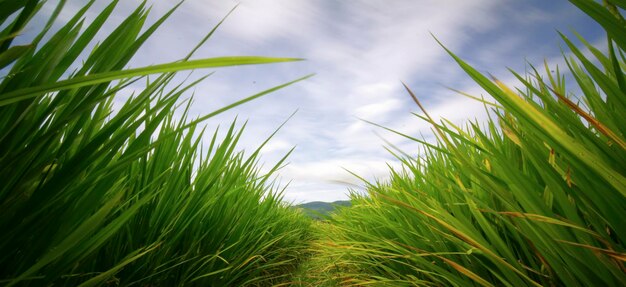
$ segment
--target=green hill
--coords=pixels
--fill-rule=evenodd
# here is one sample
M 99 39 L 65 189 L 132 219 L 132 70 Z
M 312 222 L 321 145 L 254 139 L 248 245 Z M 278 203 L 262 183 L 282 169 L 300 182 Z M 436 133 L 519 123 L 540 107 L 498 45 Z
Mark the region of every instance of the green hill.
M 320 218 L 329 214 L 335 210 L 337 206 L 351 206 L 351 202 L 347 200 L 345 201 L 325 202 L 317 201 L 300 204 L 295 206 L 304 210 L 306 214 L 315 219 L 320 219 Z

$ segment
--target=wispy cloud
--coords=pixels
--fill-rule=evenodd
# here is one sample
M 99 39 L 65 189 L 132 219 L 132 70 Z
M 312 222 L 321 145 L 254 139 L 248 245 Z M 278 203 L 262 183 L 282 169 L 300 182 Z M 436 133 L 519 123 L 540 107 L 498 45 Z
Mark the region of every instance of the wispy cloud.
M 482 71 L 489 71 L 508 81 L 512 79 L 504 68 L 524 69 L 526 60 L 536 63 L 545 59 L 558 59 L 560 53 L 555 28 L 566 30 L 571 27 L 583 30 L 592 42 L 600 37 L 583 14 L 568 6 L 567 1 L 457 0 L 338 1 L 324 0 L 275 0 L 211 1 L 189 0 L 184 3 L 177 12 L 142 50 L 132 65 L 137 66 L 177 60 L 196 44 L 212 27 L 238 3 L 238 7 L 204 48 L 198 51 L 196 58 L 223 55 L 257 55 L 303 57 L 306 61 L 286 64 L 223 69 L 196 87 L 193 111 L 198 114 L 205 113 L 243 97 L 312 72 L 317 73 L 316 77 L 226 113 L 208 122 L 209 127 L 228 124 L 237 116 L 242 120 L 249 120 L 241 145 L 246 150 L 254 149 L 295 110 L 300 110 L 263 150 L 263 158 L 268 164 L 279 159 L 293 146 L 297 146 L 288 166 L 281 170 L 282 181 L 291 183 L 285 194 L 286 200 L 300 202 L 318 200 L 328 201 L 346 198 L 346 187 L 360 182 L 343 169 L 348 169 L 369 179 L 386 177 L 389 164 L 397 166 L 397 162 L 382 146 L 386 144 L 380 137 L 412 154 L 417 152 L 416 144 L 361 121 L 368 120 L 417 137 L 432 139 L 429 125 L 410 114 L 418 110 L 402 87 L 401 81 L 406 82 L 418 95 L 434 118 L 444 117 L 456 123 L 485 116 L 483 105 L 447 90 L 448 86 L 479 96 L 483 92 L 468 79 L 432 37 L 431 33 L 450 49 L 469 61 Z M 155 16 L 163 13 L 173 5 L 167 1 L 152 1 Z M 121 16 L 141 1 L 123 1 L 118 11 Z M 70 1 L 77 8 L 81 1 Z

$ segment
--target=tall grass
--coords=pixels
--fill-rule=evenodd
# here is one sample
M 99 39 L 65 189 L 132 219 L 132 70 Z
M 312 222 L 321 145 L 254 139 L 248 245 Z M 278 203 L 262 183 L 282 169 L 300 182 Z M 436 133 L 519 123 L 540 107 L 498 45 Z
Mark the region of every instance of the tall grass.
M 488 104 L 491 118 L 485 125 L 473 121 L 465 127 L 458 127 L 446 120 L 436 121 L 427 114 L 411 91 L 407 88 L 424 113 L 415 116 L 432 124 L 438 140 L 435 144 L 423 142 L 423 151 L 417 159 L 395 149 L 390 149 L 403 163 L 403 169 L 392 170 L 389 182 L 369 183 L 367 196 L 352 194 L 353 207 L 344 209 L 331 220 L 333 227 L 327 229 L 327 239 L 320 242 L 329 269 L 339 270 L 333 278 L 343 285 L 504 286 L 625 286 L 626 282 L 626 140 L 626 82 L 624 77 L 626 40 L 626 24 L 617 7 L 625 8 L 623 1 L 605 1 L 604 6 L 592 0 L 570 0 L 596 20 L 607 32 L 609 50 L 602 52 L 579 38 L 592 55 L 590 59 L 565 36 L 561 36 L 574 56 L 566 57 L 568 71 L 575 80 L 577 95 L 566 89 L 563 73 L 546 65 L 525 77 L 514 72 L 522 86 L 513 90 L 497 80 L 482 75 L 454 54 L 448 51 L 461 68 L 498 102 Z
M 301 79 L 263 91 L 201 117 L 189 119 L 189 102 L 180 101 L 181 96 L 197 83 L 172 83 L 173 77 L 178 70 L 284 62 L 296 59 L 253 57 L 228 57 L 191 60 L 192 53 L 214 33 L 214 28 L 182 61 L 134 69 L 124 69 L 139 48 L 174 11 L 176 6 L 153 24 L 146 26 L 148 8 L 144 2 L 84 58 L 80 59 L 119 1 L 113 1 L 88 25 L 83 17 L 94 1 L 90 1 L 58 31 L 47 37 L 65 2 L 61 0 L 40 33 L 27 45 L 13 46 L 13 41 L 44 4 L 37 0 L 11 1 L 0 1 L 0 67 L 5 75 L 0 84 L 0 229 L 0 284 L 8 286 L 97 286 L 101 285 L 178 286 L 267 285 L 282 281 L 296 267 L 298 254 L 305 248 L 310 220 L 281 203 L 281 193 L 272 183 L 272 174 L 281 166 L 282 160 L 266 175 L 257 169 L 259 150 L 246 155 L 235 148 L 242 131 L 234 122 L 221 138 L 215 130 L 209 143 L 201 141 L 206 132 L 199 124 L 212 116 L 291 84 Z M 119 110 L 112 110 L 116 95 L 128 85 L 145 83 L 144 88 L 131 96 Z M 144 76 L 154 73 L 161 73 L 151 79 Z M 71 68 L 76 61 L 82 61 L 78 68 Z M 173 116 L 177 110 L 182 116 Z

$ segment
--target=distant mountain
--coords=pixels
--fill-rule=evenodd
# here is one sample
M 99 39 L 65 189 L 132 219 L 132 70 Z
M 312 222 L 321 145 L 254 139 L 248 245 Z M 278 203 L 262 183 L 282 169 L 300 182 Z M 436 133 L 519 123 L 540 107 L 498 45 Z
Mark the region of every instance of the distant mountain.
M 351 206 L 351 201 L 337 201 L 329 203 L 330 202 L 324 202 L 316 201 L 314 202 L 310 202 L 302 204 L 295 206 L 298 208 L 302 208 L 306 214 L 310 216 L 315 219 L 320 219 L 324 216 L 328 215 L 336 209 L 336 206 Z

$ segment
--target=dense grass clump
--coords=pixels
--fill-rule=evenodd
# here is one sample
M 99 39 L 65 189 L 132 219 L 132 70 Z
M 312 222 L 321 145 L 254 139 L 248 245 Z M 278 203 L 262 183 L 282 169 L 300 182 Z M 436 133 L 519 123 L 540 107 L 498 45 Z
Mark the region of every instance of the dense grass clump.
M 332 219 L 333 228 L 327 228 L 327 239 L 321 242 L 329 269 L 339 270 L 333 279 L 346 285 L 503 286 L 626 286 L 626 158 L 626 86 L 625 75 L 626 23 L 616 7 L 622 1 L 605 1 L 606 7 L 589 0 L 571 0 L 606 29 L 609 43 L 607 51 L 602 52 L 580 39 L 593 56 L 589 58 L 566 37 L 562 37 L 574 56 L 566 58 L 568 71 L 577 82 L 566 87 L 563 74 L 548 68 L 535 70 L 527 78 L 514 73 L 521 83 L 521 89 L 511 89 L 497 80 L 485 77 L 452 53 L 449 53 L 467 73 L 498 102 L 489 104 L 491 119 L 483 126 L 472 122 L 462 129 L 447 121 L 435 122 L 426 112 L 418 117 L 432 124 L 438 138 L 437 144 L 424 143 L 424 150 L 417 159 L 397 151 L 404 168 L 391 171 L 391 179 L 387 182 L 369 184 L 367 196 L 353 195 L 353 207 L 344 209 Z
M 310 219 L 281 202 L 281 192 L 272 185 L 272 177 L 282 160 L 267 174 L 261 174 L 257 168 L 259 149 L 246 155 L 235 148 L 241 132 L 235 123 L 221 137 L 216 131 L 207 143 L 202 140 L 206 132 L 199 125 L 203 120 L 292 83 L 272 88 L 196 119 L 188 119 L 189 102 L 180 101 L 181 96 L 197 83 L 172 83 L 174 72 L 185 69 L 282 62 L 294 59 L 251 57 L 230 57 L 190 60 L 194 50 L 179 62 L 134 69 L 124 69 L 135 52 L 167 18 L 175 8 L 151 25 L 144 28 L 148 10 L 144 2 L 90 52 L 86 50 L 119 1 L 113 1 L 87 26 L 83 17 L 94 1 L 90 1 L 58 31 L 47 37 L 65 1 L 61 1 L 43 29 L 28 45 L 12 45 L 13 40 L 42 6 L 41 1 L 0 1 L 0 67 L 4 76 L 0 85 L 0 229 L 0 286 L 130 286 L 224 286 L 269 285 L 285 281 L 298 262 L 297 258 L 307 244 Z M 137 91 L 116 110 L 112 108 L 117 94 L 132 84 L 136 86 L 143 82 L 143 88 Z M 161 74 L 149 79 L 143 76 L 153 73 Z M 197 46 L 208 39 L 215 29 Z

